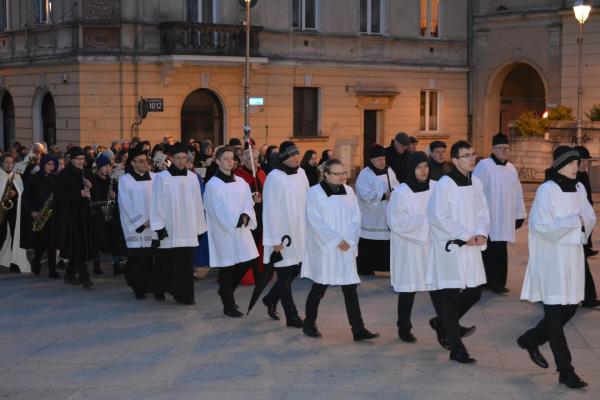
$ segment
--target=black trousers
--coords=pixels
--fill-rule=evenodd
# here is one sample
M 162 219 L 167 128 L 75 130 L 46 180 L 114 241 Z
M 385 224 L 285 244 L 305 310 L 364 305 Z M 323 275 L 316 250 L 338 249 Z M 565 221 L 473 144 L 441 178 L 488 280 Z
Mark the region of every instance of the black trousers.
M 238 287 L 243 277 L 248 270 L 254 264 L 256 260 L 249 260 L 251 261 L 241 263 L 230 267 L 219 268 L 218 279 L 219 286 L 218 293 L 221 299 L 225 311 L 235 309 L 236 305 L 234 294 L 235 289 Z
M 568 373 L 573 370 L 572 359 L 564 333 L 564 327 L 569 320 L 575 315 L 577 309 L 577 305 L 544 305 L 544 318 L 533 328 L 527 331 L 524 335 L 524 339 L 528 344 L 538 346 L 542 345 L 547 342 L 549 342 L 555 361 L 557 369 L 560 373 Z
M 357 269 L 359 274 L 364 275 L 370 275 L 374 273 L 374 271 L 390 271 L 390 240 L 373 240 L 361 238 L 359 240 L 358 246 Z
M 412 310 L 415 296 L 415 292 L 399 292 L 398 295 L 398 301 L 397 312 L 398 314 L 397 325 L 399 333 L 406 333 L 410 332 L 412 328 L 411 317 Z
M 34 250 L 33 265 L 39 265 L 44 252 L 46 253 L 49 273 L 53 273 L 56 272 L 56 249 L 52 247 L 48 248 L 43 246 L 41 247 L 36 247 Z
M 153 282 L 152 282 L 154 259 L 152 252 L 148 249 L 130 249 L 133 250 L 141 250 L 139 251 L 129 251 L 124 273 L 127 284 L 129 285 L 136 294 L 144 294 L 149 292 Z
M 585 264 L 585 283 L 584 302 L 591 302 L 597 300 L 597 293 L 592 273 L 591 273 L 589 265 L 587 258 L 586 257 Z
M 65 274 L 65 278 L 69 277 L 74 279 L 78 274 L 78 280 L 81 282 L 86 282 L 90 280 L 89 274 L 86 261 L 75 259 L 69 259 L 66 269 Z
M 449 289 L 442 289 L 432 292 L 432 297 L 436 298 L 434 304 L 437 303 L 441 308 L 439 316 L 442 322 L 448 343 L 450 347 L 451 351 L 457 351 L 464 347 L 460 335 L 459 322 L 462 317 L 470 310 L 472 306 L 478 302 L 481 297 L 482 286 L 471 288 L 467 288 L 462 290 L 453 288 Z
M 360 307 L 357 292 L 357 286 L 355 283 L 350 285 L 343 285 L 341 286 L 344 297 L 345 305 L 349 323 L 353 330 L 359 329 L 363 327 L 364 323 L 362 319 Z M 306 302 L 306 315 L 305 324 L 309 326 L 315 326 L 318 313 L 318 308 L 321 300 L 329 286 L 317 283 L 313 283 Z
M 194 291 L 194 270 L 193 263 L 194 247 L 180 247 L 174 248 L 158 249 L 156 253 L 157 261 L 155 266 L 152 270 L 152 278 L 153 285 L 152 290 L 153 294 L 161 294 L 170 293 L 177 302 L 186 302 L 193 301 L 195 296 Z
M 487 284 L 491 289 L 501 289 L 506 287 L 507 281 L 508 256 L 507 251 L 507 241 L 490 241 L 488 238 L 487 245 L 487 249 L 482 252 L 482 256 L 486 274 Z
M 286 318 L 289 321 L 299 318 L 298 312 L 292 294 L 292 281 L 299 275 L 301 267 L 299 264 L 286 267 L 279 267 L 275 268 L 278 278 L 265 298 L 268 303 L 275 304 L 280 300 L 282 304 Z

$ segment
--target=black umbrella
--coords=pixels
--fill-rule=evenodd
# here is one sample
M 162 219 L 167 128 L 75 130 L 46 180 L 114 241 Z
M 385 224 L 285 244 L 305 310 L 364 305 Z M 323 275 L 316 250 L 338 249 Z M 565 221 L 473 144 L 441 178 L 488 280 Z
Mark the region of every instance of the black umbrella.
M 458 246 L 459 247 L 461 247 L 467 243 L 467 242 L 460 239 L 456 239 L 454 240 L 450 240 L 446 242 L 445 249 L 448 253 L 449 252 L 451 251 L 449 247 L 450 245 L 454 244 Z
M 258 271 L 258 267 L 254 271 L 254 275 L 255 285 L 248 308 L 247 315 L 256 303 L 267 284 L 271 275 L 274 265 L 274 264 L 283 260 L 283 257 L 279 251 L 273 251 L 270 256 L 268 263 L 264 265 L 263 271 Z M 284 235 L 281 242 L 285 247 L 289 247 L 291 244 L 291 240 L 290 236 Z M 287 239 L 287 246 L 285 243 Z

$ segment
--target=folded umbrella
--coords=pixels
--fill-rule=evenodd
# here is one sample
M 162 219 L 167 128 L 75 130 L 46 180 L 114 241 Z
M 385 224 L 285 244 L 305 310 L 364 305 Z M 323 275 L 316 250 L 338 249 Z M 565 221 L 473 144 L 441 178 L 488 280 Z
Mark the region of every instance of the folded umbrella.
M 460 239 L 456 239 L 454 240 L 450 240 L 446 242 L 445 249 L 448 252 L 450 252 L 450 245 L 454 244 L 458 246 L 459 247 L 461 247 L 467 243 L 467 242 Z
M 283 260 L 283 257 L 279 251 L 273 251 L 270 256 L 269 261 L 264 267 L 262 271 L 254 270 L 254 275 L 255 285 L 248 308 L 247 315 L 254 306 L 267 284 L 271 275 L 274 265 L 274 264 Z M 281 242 L 285 247 L 289 247 L 291 244 L 291 239 L 289 235 L 284 235 Z M 284 243 L 287 241 L 287 244 Z

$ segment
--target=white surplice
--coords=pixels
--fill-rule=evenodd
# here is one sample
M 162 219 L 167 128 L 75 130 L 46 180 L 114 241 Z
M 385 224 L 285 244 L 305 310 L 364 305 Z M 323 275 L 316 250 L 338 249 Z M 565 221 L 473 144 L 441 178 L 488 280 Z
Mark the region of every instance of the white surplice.
M 529 258 L 520 299 L 536 302 L 540 301 L 548 305 L 558 305 L 577 304 L 584 299 L 585 277 L 585 259 L 583 246 L 586 242 L 596 222 L 596 217 L 593 209 L 587 199 L 586 191 L 582 184 L 578 183 L 576 192 L 563 192 L 557 183 L 548 180 L 538 188 L 531 210 L 529 222 Z M 581 216 L 584 223 L 582 231 Z

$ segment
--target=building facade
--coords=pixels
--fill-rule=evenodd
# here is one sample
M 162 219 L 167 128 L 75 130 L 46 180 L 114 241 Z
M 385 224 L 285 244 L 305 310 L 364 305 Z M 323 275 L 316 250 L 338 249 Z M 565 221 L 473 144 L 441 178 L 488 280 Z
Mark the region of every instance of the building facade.
M 472 82 L 472 110 L 473 120 L 472 139 L 480 153 L 487 153 L 491 147 L 491 136 L 498 131 L 509 133 L 508 124 L 526 110 L 532 110 L 541 115 L 544 111 L 563 105 L 572 108 L 576 117 L 578 82 L 578 52 L 577 39 L 580 27 L 573 14 L 573 0 L 480 0 L 473 3 L 471 78 Z M 600 104 L 600 12 L 600 1 L 587 1 L 592 7 L 592 12 L 584 26 L 583 55 L 583 106 L 584 124 L 589 124 L 585 116 L 595 104 Z
M 0 0 L 0 79 L 2 147 L 16 139 L 24 143 L 39 141 L 58 143 L 105 144 L 138 135 L 155 143 L 168 133 L 181 140 L 210 139 L 218 144 L 243 135 L 244 42 L 243 23 L 245 12 L 237 0 Z M 362 165 L 365 152 L 373 142 L 388 144 L 398 130 L 420 137 L 422 145 L 436 139 L 451 141 L 467 137 L 469 82 L 469 0 L 259 0 L 252 10 L 252 28 L 250 94 L 253 99 L 250 115 L 252 135 L 258 144 L 297 140 L 303 149 L 330 149 L 355 169 Z M 139 97 L 162 99 L 163 112 L 152 112 L 140 124 L 136 117 Z

